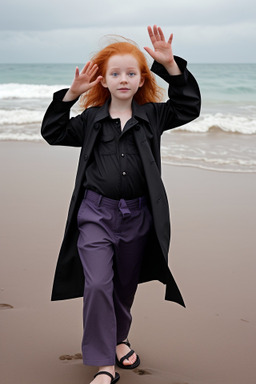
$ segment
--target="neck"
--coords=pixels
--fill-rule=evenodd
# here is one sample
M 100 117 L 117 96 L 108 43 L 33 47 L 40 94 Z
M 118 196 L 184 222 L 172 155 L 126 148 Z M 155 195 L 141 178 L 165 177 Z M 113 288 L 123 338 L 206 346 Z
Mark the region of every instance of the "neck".
M 132 111 L 132 100 L 127 100 L 121 101 L 123 100 L 117 100 L 112 98 L 110 103 L 109 110 L 110 114 L 120 114 L 130 112 Z

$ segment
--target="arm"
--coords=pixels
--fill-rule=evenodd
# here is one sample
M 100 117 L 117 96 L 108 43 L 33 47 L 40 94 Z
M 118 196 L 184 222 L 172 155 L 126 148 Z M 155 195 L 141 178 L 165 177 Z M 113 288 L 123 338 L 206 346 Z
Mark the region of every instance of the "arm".
M 83 141 L 84 128 L 84 123 L 83 123 L 86 119 L 86 113 L 84 112 L 80 115 L 74 118 L 70 118 L 70 110 L 73 105 L 78 99 L 68 102 L 64 102 L 63 99 L 67 93 L 68 89 L 64 89 L 57 92 L 53 94 L 53 99 L 46 112 L 43 119 L 41 129 L 41 133 L 44 139 L 51 145 L 56 145 L 73 146 L 77 147 L 81 146 Z
M 198 85 L 194 77 L 186 68 L 186 61 L 173 55 L 172 50 L 172 45 L 173 36 L 171 33 L 169 40 L 166 42 L 161 28 L 154 26 L 153 30 L 148 26 L 148 30 L 151 41 L 155 50 L 145 47 L 145 49 L 152 57 L 155 60 L 152 66 L 151 71 L 152 71 L 166 81 L 169 85 L 168 93 L 169 99 L 166 103 L 162 103 L 154 104 L 153 108 L 155 109 L 154 115 L 157 116 L 157 126 L 160 134 L 165 130 L 171 129 L 187 123 L 193 120 L 199 116 L 201 104 L 201 98 Z
M 150 70 L 167 82 L 169 86 L 168 91 L 168 101 L 161 103 L 156 103 L 151 106 L 155 109 L 153 115 L 157 116 L 157 125 L 160 135 L 163 131 L 175 128 L 190 122 L 198 117 L 200 113 L 201 101 L 200 91 L 196 80 L 187 68 L 187 62 L 183 59 L 175 56 L 175 60 L 181 71 L 180 75 L 171 76 L 163 65 L 155 61 Z

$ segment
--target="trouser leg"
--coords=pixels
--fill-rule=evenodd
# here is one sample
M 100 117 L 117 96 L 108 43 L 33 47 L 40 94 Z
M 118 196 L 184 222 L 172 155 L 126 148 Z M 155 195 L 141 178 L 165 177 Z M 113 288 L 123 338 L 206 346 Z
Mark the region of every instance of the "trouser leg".
M 131 325 L 131 315 L 130 311 L 138 283 L 144 250 L 152 220 L 147 207 L 133 211 L 123 217 L 118 209 L 113 210 L 91 204 L 84 201 L 81 206 L 78 216 L 78 222 L 80 233 L 78 241 L 78 249 L 85 275 L 84 304 L 84 333 L 82 345 L 84 364 L 91 365 L 113 365 L 115 361 L 115 349 L 117 342 L 124 340 L 127 336 Z
M 106 231 L 98 224 L 90 222 L 83 222 L 80 217 L 79 224 L 80 233 L 78 241 L 78 249 L 81 261 L 83 266 L 85 278 L 83 315 L 84 325 L 84 331 L 82 343 L 83 360 L 85 365 L 94 365 L 98 366 L 111 365 L 115 365 L 116 327 L 116 321 L 115 310 L 113 300 L 113 248 L 110 241 L 108 240 Z
M 149 209 L 145 206 L 139 211 L 131 212 L 131 216 L 125 218 L 122 227 L 122 231 L 119 235 L 118 241 L 115 245 L 115 265 L 114 288 L 114 299 L 117 324 L 117 342 L 125 340 L 128 336 L 132 320 L 131 309 L 138 284 L 145 249 L 148 239 L 152 223 L 152 218 Z

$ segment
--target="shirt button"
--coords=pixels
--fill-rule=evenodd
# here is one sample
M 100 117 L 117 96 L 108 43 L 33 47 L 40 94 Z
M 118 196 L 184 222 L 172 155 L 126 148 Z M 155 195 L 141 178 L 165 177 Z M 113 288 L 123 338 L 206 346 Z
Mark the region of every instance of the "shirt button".
M 123 176 L 126 176 L 127 174 L 124 170 L 122 173 Z
M 121 157 L 125 157 L 125 154 L 123 153 L 122 152 Z

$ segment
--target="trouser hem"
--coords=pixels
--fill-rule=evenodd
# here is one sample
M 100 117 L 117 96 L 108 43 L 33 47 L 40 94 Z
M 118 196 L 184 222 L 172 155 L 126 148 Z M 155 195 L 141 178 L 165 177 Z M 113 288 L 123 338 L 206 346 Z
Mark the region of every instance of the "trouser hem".
M 115 359 L 114 361 L 112 360 L 106 360 L 102 361 L 104 360 L 99 361 L 98 359 L 98 361 L 86 360 L 84 358 L 83 363 L 84 365 L 95 366 L 114 366 L 115 364 Z

